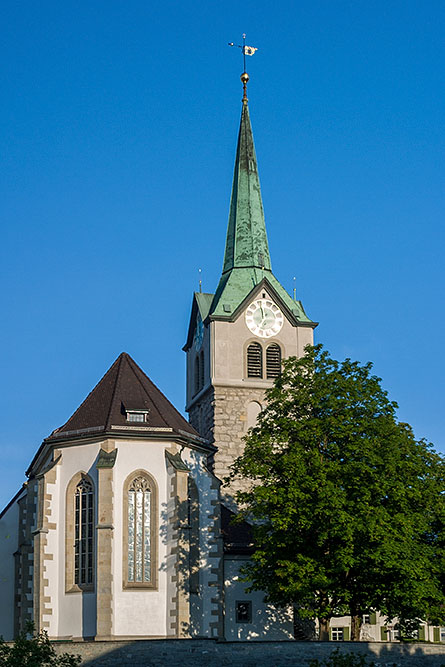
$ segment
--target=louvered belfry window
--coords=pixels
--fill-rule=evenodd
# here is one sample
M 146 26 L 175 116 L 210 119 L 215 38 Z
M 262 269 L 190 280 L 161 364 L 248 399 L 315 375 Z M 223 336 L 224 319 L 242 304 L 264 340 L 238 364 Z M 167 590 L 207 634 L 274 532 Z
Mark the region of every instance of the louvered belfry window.
M 92 483 L 83 477 L 76 488 L 75 495 L 75 561 L 74 565 L 75 577 L 75 583 L 78 585 L 93 584 L 93 516 L 94 512 L 93 501 L 94 500 Z
M 281 350 L 278 344 L 274 343 L 267 347 L 266 354 L 266 375 L 267 379 L 272 379 L 276 378 L 280 375 L 281 369 Z
M 247 351 L 247 377 L 253 377 L 262 378 L 263 374 L 263 369 L 262 348 L 259 343 L 253 342 L 248 346 Z

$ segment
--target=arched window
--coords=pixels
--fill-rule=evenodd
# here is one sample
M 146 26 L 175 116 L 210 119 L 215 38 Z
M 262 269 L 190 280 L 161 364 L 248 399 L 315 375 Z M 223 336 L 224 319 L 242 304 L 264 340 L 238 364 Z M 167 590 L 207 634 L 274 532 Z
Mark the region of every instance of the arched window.
M 124 551 L 124 585 L 128 587 L 148 587 L 153 588 L 156 584 L 156 539 L 157 503 L 155 482 L 147 472 L 137 471 L 127 479 L 124 490 L 124 508 L 125 528 Z
M 281 372 L 281 349 L 278 344 L 274 343 L 267 347 L 266 352 L 266 378 L 271 379 L 277 378 Z
M 262 348 L 260 344 L 255 341 L 248 346 L 247 351 L 247 376 L 250 377 L 262 378 L 263 374 L 263 367 Z
M 85 476 L 77 485 L 75 495 L 75 552 L 74 583 L 80 586 L 93 583 L 93 488 L 92 484 Z
M 65 545 L 65 586 L 66 592 L 77 592 L 81 590 L 92 590 L 94 582 L 94 536 L 95 514 L 94 488 L 92 479 L 84 472 L 79 472 L 73 477 L 68 485 L 66 494 Z
M 204 353 L 202 350 L 200 354 L 199 375 L 199 389 L 202 389 L 204 385 Z
M 195 358 L 194 369 L 194 386 L 195 394 L 199 391 L 200 387 L 200 361 L 199 356 L 198 354 Z

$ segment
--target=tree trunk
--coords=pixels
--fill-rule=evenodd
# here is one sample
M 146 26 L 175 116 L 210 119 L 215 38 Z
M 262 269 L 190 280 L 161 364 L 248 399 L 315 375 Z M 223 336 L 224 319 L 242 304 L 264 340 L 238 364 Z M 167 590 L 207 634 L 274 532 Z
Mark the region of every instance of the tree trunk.
M 357 613 L 351 613 L 351 641 L 360 641 L 360 633 L 362 622 L 362 615 Z
M 293 605 L 293 631 L 294 639 L 297 640 L 303 640 L 303 639 L 300 634 L 299 620 L 298 613 L 296 605 Z
M 319 641 L 329 641 L 329 619 L 325 618 L 319 618 Z

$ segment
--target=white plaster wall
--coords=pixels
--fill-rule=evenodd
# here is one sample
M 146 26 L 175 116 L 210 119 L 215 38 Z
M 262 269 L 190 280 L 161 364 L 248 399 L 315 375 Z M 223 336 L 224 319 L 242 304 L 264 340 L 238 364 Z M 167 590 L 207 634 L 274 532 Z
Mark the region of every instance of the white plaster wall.
M 225 634 L 225 639 L 230 641 L 243 640 L 281 640 L 293 638 L 293 626 L 291 613 L 287 610 L 278 609 L 263 602 L 265 593 L 258 591 L 246 594 L 245 590 L 248 584 L 239 580 L 239 569 L 246 561 L 245 557 L 224 557 L 224 580 L 225 618 L 224 622 Z M 252 623 L 236 623 L 236 602 L 252 600 Z
M 118 636 L 164 636 L 168 634 L 167 619 L 167 564 L 168 542 L 165 530 L 169 490 L 167 484 L 167 476 L 165 450 L 171 446 L 170 442 L 148 441 L 122 441 L 116 441 L 118 452 L 114 472 L 114 543 L 115 547 L 114 560 L 114 616 L 113 635 Z M 139 469 L 147 471 L 156 480 L 158 487 L 158 519 L 160 530 L 158 545 L 158 590 L 123 590 L 122 581 L 123 507 L 123 485 L 129 474 Z
M 95 495 L 97 504 L 97 471 L 95 464 L 102 442 L 79 444 L 69 447 L 60 447 L 62 458 L 57 470 L 57 480 L 58 492 L 54 493 L 51 506 L 52 511 L 58 512 L 57 531 L 57 550 L 54 552 L 59 554 L 58 562 L 53 567 L 56 573 L 57 586 L 50 583 L 51 593 L 59 598 L 56 604 L 57 610 L 55 617 L 56 621 L 51 620 L 51 636 L 68 637 L 93 637 L 96 633 L 96 598 L 95 593 L 79 592 L 65 593 L 65 526 L 66 504 L 66 489 L 73 476 L 80 471 L 87 473 L 92 479 L 95 487 Z M 55 545 L 51 536 L 51 549 Z
M 118 451 L 113 473 L 114 512 L 113 523 L 113 636 L 165 636 L 172 633 L 169 601 L 177 591 L 166 589 L 175 564 L 175 556 L 170 555 L 172 544 L 172 527 L 169 518 L 174 510 L 174 504 L 170 497 L 170 489 L 165 452 L 173 444 L 168 441 L 116 440 L 115 445 Z M 96 633 L 96 593 L 79 592 L 65 593 L 65 537 L 66 489 L 73 476 L 82 471 L 88 473 L 94 482 L 97 505 L 97 476 L 96 462 L 102 442 L 61 447 L 62 459 L 57 468 L 56 484 L 49 484 L 47 490 L 51 495 L 49 521 L 58 527 L 48 531 L 45 552 L 54 555 L 53 559 L 45 561 L 48 583 L 43 594 L 51 599 L 52 613 L 43 618 L 50 622 L 49 633 L 51 637 L 93 637 Z M 123 484 L 131 473 L 140 469 L 146 470 L 156 481 L 158 488 L 158 590 L 124 590 L 122 578 L 123 558 Z M 189 467 L 197 485 L 200 499 L 200 549 L 202 556 L 202 566 L 200 577 L 202 596 L 203 619 L 200 634 L 210 636 L 209 622 L 216 620 L 211 614 L 216 605 L 210 601 L 216 592 L 215 587 L 209 584 L 215 580 L 215 574 L 211 574 L 210 569 L 218 565 L 218 554 L 207 555 L 215 551 L 214 538 L 207 528 L 216 509 L 211 503 L 217 496 L 217 491 L 211 488 L 212 476 L 205 468 L 206 454 L 186 449 L 182 455 Z M 16 516 L 8 522 L 16 526 L 14 551 L 17 545 L 17 533 L 18 507 L 14 505 Z M 11 560 L 12 582 L 14 575 L 14 564 Z
M 162 530 L 166 537 L 166 543 L 167 553 L 165 563 L 165 569 L 167 573 L 166 610 L 167 625 L 166 623 L 166 636 L 175 636 L 175 629 L 170 627 L 173 620 L 176 610 L 176 604 L 175 600 L 177 589 L 176 584 L 172 579 L 171 575 L 175 573 L 175 568 L 177 556 L 173 551 L 174 542 L 173 541 L 173 535 L 175 527 L 173 519 L 176 505 L 174 497 L 171 497 L 174 487 L 175 471 L 171 465 L 167 465 L 167 494 L 168 498 L 165 511 L 166 523 Z
M 0 575 L 0 634 L 7 640 L 12 640 L 14 631 L 14 620 L 15 592 L 14 588 L 15 580 L 15 572 L 14 553 L 18 547 L 19 506 L 16 501 L 6 512 L 0 521 L 0 562 L 1 566 Z
M 301 357 L 304 352 L 304 347 L 309 344 L 313 344 L 313 330 L 309 327 L 296 327 L 284 317 L 284 322 L 281 330 L 278 334 L 267 339 L 254 336 L 247 326 L 245 320 L 245 312 L 246 308 L 234 322 L 216 321 L 211 322 L 211 335 L 213 339 L 212 382 L 216 384 L 223 384 L 229 381 L 241 381 L 245 384 L 254 382 L 257 386 L 261 386 L 261 381 L 246 378 L 245 359 L 245 347 L 249 342 L 254 341 L 260 342 L 265 348 L 271 343 L 278 343 L 282 350 L 282 357 L 296 356 Z M 261 290 L 260 294 L 251 298 L 253 300 L 265 292 L 266 298 L 275 299 L 265 290 Z M 271 381 L 262 381 L 265 386 L 271 386 Z

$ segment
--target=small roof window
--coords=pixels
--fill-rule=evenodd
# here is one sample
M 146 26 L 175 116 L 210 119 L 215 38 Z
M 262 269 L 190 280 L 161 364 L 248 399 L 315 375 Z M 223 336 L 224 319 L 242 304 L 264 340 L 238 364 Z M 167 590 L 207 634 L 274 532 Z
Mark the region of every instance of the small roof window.
M 128 422 L 135 422 L 142 423 L 148 421 L 148 409 L 132 409 L 130 410 L 126 410 L 126 418 Z

